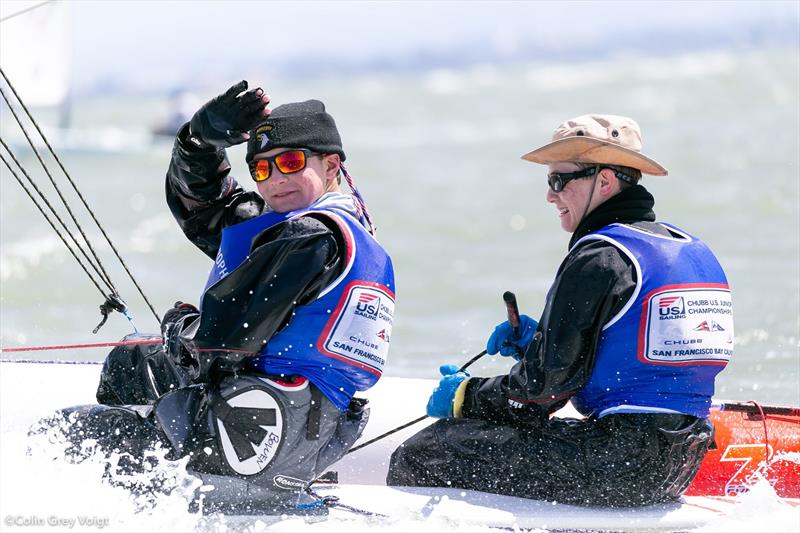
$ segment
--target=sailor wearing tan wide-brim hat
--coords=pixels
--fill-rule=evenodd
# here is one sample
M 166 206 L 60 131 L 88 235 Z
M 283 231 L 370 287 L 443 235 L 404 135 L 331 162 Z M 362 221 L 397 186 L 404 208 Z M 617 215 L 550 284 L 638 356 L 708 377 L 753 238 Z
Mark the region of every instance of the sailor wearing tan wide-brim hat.
M 522 156 L 524 160 L 544 164 L 560 162 L 571 162 L 594 163 L 624 166 L 637 169 L 645 174 L 662 176 L 668 174 L 667 169 L 654 160 L 642 154 L 642 139 L 640 127 L 634 120 L 624 116 L 591 114 L 581 116 L 565 121 L 558 126 L 553 134 L 551 142 Z
M 642 174 L 667 175 L 666 168 L 642 153 L 642 131 L 633 119 L 611 115 L 584 115 L 559 124 L 551 142 L 522 157 L 548 166 L 546 200 L 555 206 L 562 229 L 571 234 L 568 248 L 542 304 L 536 305 L 525 296 L 526 306 L 542 310 L 538 320 L 522 313 L 513 327 L 509 320 L 497 326 L 488 338 L 485 354 L 513 357 L 517 361 L 507 373 L 491 377 L 469 376 L 455 365 L 441 365 L 442 378 L 428 400 L 427 415 L 441 419 L 404 442 L 392 455 L 387 476 L 388 485 L 461 488 L 577 505 L 624 507 L 658 504 L 677 500 L 696 474 L 713 438 L 708 417 L 716 374 L 724 367 L 733 352 L 733 309 L 725 275 L 713 253 L 697 238 L 656 218 L 654 197 L 639 182 Z M 585 419 L 550 417 L 568 401 Z M 532 249 L 531 264 L 539 259 L 538 249 Z

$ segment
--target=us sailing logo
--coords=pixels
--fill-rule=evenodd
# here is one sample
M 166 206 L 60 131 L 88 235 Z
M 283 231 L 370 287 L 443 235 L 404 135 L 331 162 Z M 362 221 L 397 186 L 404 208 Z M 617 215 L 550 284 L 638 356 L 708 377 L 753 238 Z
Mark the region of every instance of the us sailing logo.
M 679 318 L 685 318 L 685 302 L 683 296 L 662 296 L 659 300 L 658 304 L 659 320 Z
M 356 305 L 355 314 L 371 320 L 377 320 L 381 302 L 380 298 L 377 294 L 364 292 L 360 294 Z
M 725 329 L 720 325 L 712 320 L 706 320 L 702 322 L 696 327 L 692 329 L 694 331 L 712 332 L 725 331 Z

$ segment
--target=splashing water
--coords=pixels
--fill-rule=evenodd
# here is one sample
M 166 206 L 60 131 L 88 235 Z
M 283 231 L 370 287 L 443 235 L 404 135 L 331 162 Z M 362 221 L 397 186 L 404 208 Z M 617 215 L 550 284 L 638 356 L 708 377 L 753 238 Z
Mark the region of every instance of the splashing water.
M 131 472 L 128 466 L 136 460 L 128 454 L 111 453 L 107 457 L 92 439 L 87 439 L 77 446 L 65 439 L 64 435 L 70 421 L 63 419 L 56 424 L 35 426 L 29 437 L 23 427 L 12 431 L 3 430 L 2 461 L 4 475 L 0 484 L 2 499 L 2 515 L 6 526 L 27 526 L 34 530 L 105 531 L 194 530 L 201 517 L 200 511 L 189 512 L 189 504 L 195 491 L 203 483 L 186 471 L 187 458 L 175 461 L 166 459 L 167 450 L 159 447 L 148 451 L 141 462 L 143 472 Z
M 746 493 L 736 496 L 737 504 L 730 513 L 718 522 L 695 530 L 704 533 L 748 533 L 760 531 L 768 531 L 772 533 L 795 533 L 800 523 L 800 506 L 786 502 L 776 495 L 775 491 L 767 478 L 759 473 L 753 477 L 757 478 Z M 798 462 L 800 458 L 800 454 L 795 454 L 793 461 Z
M 86 439 L 77 445 L 64 437 L 75 418 L 53 417 L 33 425 L 29 434 L 24 427 L 3 428 L 2 462 L 4 474 L 0 483 L 2 498 L 1 514 L 10 528 L 31 531 L 179 531 L 198 531 L 210 533 L 281 531 L 417 532 L 462 531 L 465 524 L 457 517 L 422 517 L 411 511 L 387 518 L 342 515 L 315 518 L 282 516 L 270 517 L 235 517 L 216 514 L 203 516 L 201 510 L 190 510 L 190 503 L 198 490 L 210 489 L 186 470 L 188 459 L 170 460 L 166 449 L 159 447 L 146 451 L 140 462 L 126 453 L 105 453 L 94 439 Z M 491 533 L 502 530 L 470 523 L 470 531 Z M 131 470 L 131 462 L 141 467 Z

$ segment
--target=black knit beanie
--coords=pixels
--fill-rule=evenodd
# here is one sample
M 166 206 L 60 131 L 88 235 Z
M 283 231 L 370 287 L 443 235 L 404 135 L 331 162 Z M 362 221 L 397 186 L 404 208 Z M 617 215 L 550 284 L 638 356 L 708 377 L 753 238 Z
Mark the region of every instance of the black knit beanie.
M 322 154 L 337 153 L 344 162 L 345 157 L 340 136 L 333 117 L 325 111 L 325 105 L 319 100 L 306 100 L 308 101 L 284 104 L 274 108 L 266 121 L 250 132 L 250 138 L 247 145 L 246 161 L 250 163 L 256 155 L 277 148 L 307 148 Z

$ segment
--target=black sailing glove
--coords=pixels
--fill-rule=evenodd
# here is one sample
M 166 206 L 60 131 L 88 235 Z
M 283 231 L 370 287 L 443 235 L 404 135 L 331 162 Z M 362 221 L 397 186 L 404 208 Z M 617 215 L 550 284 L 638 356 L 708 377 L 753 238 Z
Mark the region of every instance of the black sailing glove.
M 268 104 L 269 100 L 264 94 L 261 88 L 252 89 L 242 94 L 248 87 L 247 81 L 243 80 L 230 88 L 225 93 L 214 98 L 205 104 L 193 115 L 190 124 L 188 140 L 196 146 L 202 148 L 213 146 L 220 148 L 226 148 L 246 141 L 250 138 L 248 132 L 260 124 L 269 114 Z
M 184 329 L 193 323 L 199 316 L 199 311 L 194 305 L 177 301 L 174 306 L 165 313 L 161 323 L 161 328 L 164 350 L 177 365 L 188 368 L 192 368 L 198 366 L 195 356 L 185 347 L 181 341 L 180 336 Z

